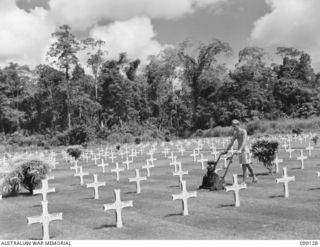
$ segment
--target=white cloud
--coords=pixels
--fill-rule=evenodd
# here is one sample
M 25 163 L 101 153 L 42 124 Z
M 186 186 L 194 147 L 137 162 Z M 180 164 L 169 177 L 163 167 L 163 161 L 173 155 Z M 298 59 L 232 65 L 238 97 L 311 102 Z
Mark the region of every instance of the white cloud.
M 16 6 L 15 1 L 9 0 L 0 0 L 0 63 L 2 67 L 11 61 L 18 62 L 21 64 L 27 64 L 33 66 L 39 63 L 42 59 L 43 49 L 48 42 L 50 37 L 50 35 L 54 28 L 46 19 L 47 11 L 41 8 L 37 8 L 28 13 Z
M 154 32 L 152 24 L 149 18 L 145 17 L 135 17 L 131 19 L 126 21 L 116 21 L 111 24 L 104 26 L 97 26 L 93 28 L 90 32 L 90 36 L 96 39 L 100 39 L 106 41 L 106 48 L 108 52 L 108 58 L 118 58 L 120 52 L 126 52 L 129 58 L 134 59 L 138 58 L 145 62 L 149 55 L 156 54 L 163 48 L 159 42 L 155 40 L 156 33 Z
M 85 35 L 88 33 L 97 38 L 107 41 L 110 56 L 118 56 L 118 52 L 127 52 L 131 58 L 139 58 L 144 61 L 148 55 L 157 53 L 163 46 L 155 39 L 156 35 L 151 20 L 155 18 L 166 19 L 170 19 L 183 18 L 185 15 L 193 13 L 199 9 L 208 8 L 215 10 L 219 10 L 220 4 L 230 0 L 112 0 L 50 0 L 49 4 L 50 8 L 46 9 L 39 7 L 29 9 L 28 12 L 18 7 L 16 3 L 19 0 L 0 0 L 0 66 L 2 67 L 12 61 L 22 64 L 27 64 L 32 67 L 40 63 L 45 62 L 44 58 L 50 44 L 51 39 L 51 35 L 61 24 L 69 24 L 73 30 Z M 109 21 L 108 25 L 102 26 L 100 21 Z M 20 0 L 25 1 L 30 4 L 29 0 Z
M 66 23 L 77 29 L 83 29 L 88 28 L 102 20 L 126 20 L 136 16 L 147 16 L 151 18 L 172 19 L 180 18 L 188 14 L 194 13 L 198 9 L 210 7 L 210 8 L 219 7 L 221 3 L 228 1 L 229 0 L 89 0 L 51 0 L 50 2 L 51 14 L 53 18 L 61 23 Z
M 309 53 L 314 61 L 314 65 L 319 66 L 320 64 L 320 34 L 317 29 L 320 22 L 320 16 L 318 12 L 320 8 L 320 0 L 266 0 L 266 2 L 271 8 L 271 12 L 266 14 L 255 22 L 251 35 L 251 43 L 257 45 L 264 47 L 291 46 L 305 51 Z

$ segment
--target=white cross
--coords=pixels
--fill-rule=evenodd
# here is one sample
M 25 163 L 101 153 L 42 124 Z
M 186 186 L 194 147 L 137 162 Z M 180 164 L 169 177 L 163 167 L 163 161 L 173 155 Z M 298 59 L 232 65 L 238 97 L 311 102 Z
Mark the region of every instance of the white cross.
M 76 176 L 80 177 L 80 185 L 83 185 L 84 183 L 83 177 L 87 175 L 89 175 L 89 173 L 87 173 L 83 172 L 82 166 L 79 166 L 79 172 L 76 174 L 73 175 Z
M 217 157 L 219 153 L 215 148 L 214 150 L 210 153 L 214 155 L 214 159 L 217 160 Z
M 221 156 L 221 159 L 224 160 L 224 168 L 228 167 L 227 166 L 227 157 L 225 156 Z
M 139 194 L 141 193 L 140 182 L 148 179 L 144 176 L 145 177 L 140 177 L 139 173 L 139 169 L 136 169 L 135 171 L 136 175 L 137 176 L 133 178 L 129 178 L 129 182 L 136 182 L 136 193 Z
M 312 154 L 311 151 L 311 150 L 315 149 L 313 148 L 315 147 L 311 146 L 310 141 L 308 147 L 305 148 L 307 151 L 308 149 L 309 155 L 310 158 Z
M 238 151 L 236 150 L 234 150 L 233 145 L 229 151 L 231 154 L 232 155 L 236 152 Z
M 76 160 L 73 162 L 74 164 L 75 165 L 69 168 L 72 170 L 74 169 L 77 175 L 79 167 L 78 167 L 77 163 L 79 162 Z
M 180 194 L 173 194 L 172 197 L 173 200 L 182 200 L 183 214 L 183 216 L 187 216 L 188 214 L 188 206 L 187 199 L 192 197 L 196 197 L 197 195 L 196 191 L 192 192 L 187 192 L 186 187 L 186 181 L 182 181 L 182 193 Z
M 289 144 L 285 143 L 281 146 L 285 148 L 285 151 L 287 149 L 288 145 Z
M 241 189 L 245 189 L 247 188 L 246 184 L 239 184 L 238 185 L 237 174 L 233 174 L 233 185 L 231 186 L 226 186 L 225 188 L 227 193 L 229 191 L 234 191 L 234 197 L 235 203 L 235 207 L 239 207 L 240 205 L 239 192 Z
M 94 158 L 91 159 L 94 160 L 95 164 L 96 166 L 97 164 L 97 160 L 98 160 L 100 159 L 96 156 L 98 155 L 95 155 Z
M 176 161 L 176 157 L 175 155 L 174 160 L 171 164 L 170 162 L 170 166 L 174 166 L 174 171 L 177 172 L 177 167 L 180 163 L 181 166 L 181 163 Z
M 101 159 L 101 164 L 96 165 L 99 167 L 102 167 L 102 172 L 105 173 L 105 167 L 109 166 L 109 164 L 108 163 L 104 163 L 104 159 Z
M 172 160 L 173 161 L 174 156 L 172 151 L 171 154 L 168 158 Z
M 120 172 L 124 171 L 124 168 L 119 168 L 119 166 L 118 162 L 114 163 L 116 164 L 116 168 L 115 169 L 111 169 L 111 172 L 115 172 L 116 174 L 116 181 L 119 181 L 120 178 L 119 175 Z
M 27 217 L 28 223 L 28 224 L 41 223 L 42 223 L 42 232 L 43 240 L 48 240 L 50 239 L 49 232 L 49 223 L 52 221 L 58 220 L 62 220 L 62 213 L 53 214 L 49 214 L 48 211 L 48 201 L 42 201 L 42 214 L 41 216 Z
M 97 174 L 92 175 L 94 176 L 94 182 L 89 184 L 87 184 L 87 188 L 94 188 L 94 199 L 99 199 L 99 193 L 98 188 L 102 186 L 105 186 L 106 184 L 106 182 L 98 182 Z
M 289 146 L 289 148 L 285 151 L 288 152 L 289 152 L 289 157 L 291 160 L 292 156 L 292 152 L 296 151 L 295 150 L 291 148 L 291 146 Z
M 111 159 L 112 163 L 114 163 L 114 159 L 117 157 L 115 157 L 113 152 L 110 153 L 112 154 L 108 157 Z
M 152 166 L 154 166 L 154 161 L 158 160 L 152 157 L 151 158 L 147 160 L 147 162 L 151 162 Z
M 304 160 L 307 159 L 307 158 L 308 157 L 303 155 L 303 151 L 301 148 L 300 152 L 300 156 L 297 157 L 297 160 L 300 160 L 301 163 L 301 167 L 299 168 L 304 169 Z
M 283 167 L 283 177 L 281 178 L 276 179 L 276 183 L 283 183 L 284 185 L 285 198 L 289 198 L 289 192 L 288 183 L 292 181 L 295 181 L 295 177 L 294 176 L 290 177 L 287 176 L 287 168 L 285 167 Z
M 126 202 L 121 201 L 120 196 L 120 189 L 116 189 L 114 190 L 115 196 L 115 203 L 111 204 L 105 204 L 103 205 L 104 209 L 104 211 L 111 210 L 115 210 L 116 212 L 116 224 L 117 228 L 121 228 L 123 226 L 122 219 L 122 208 L 129 207 L 133 207 L 133 202 L 131 201 L 124 201 Z
M 121 162 L 126 165 L 126 169 L 129 170 L 130 168 L 130 164 L 134 162 L 130 160 L 129 161 L 128 156 L 126 156 L 126 161 Z
M 166 159 L 169 149 L 166 147 L 162 153 L 166 156 L 165 157 Z
M 147 165 L 141 167 L 144 169 L 147 169 L 147 177 L 150 177 L 150 168 L 154 168 L 154 165 L 150 165 L 150 164 L 147 160 Z
M 173 176 L 180 176 L 178 177 L 179 179 L 179 184 L 182 185 L 183 177 L 183 175 L 188 175 L 188 171 L 183 171 L 182 168 L 180 161 L 178 167 L 179 165 L 179 167 L 178 171 L 173 172 Z
M 197 153 L 195 149 L 194 149 L 192 154 L 190 156 L 194 157 L 193 158 L 193 162 L 196 162 L 196 157 L 200 154 L 198 153 Z
M 55 188 L 49 188 L 48 184 L 48 180 L 53 179 L 55 178 L 52 176 L 47 176 L 47 178 L 41 180 L 42 184 L 42 188 L 40 189 L 35 190 L 34 189 L 33 194 L 42 194 L 43 201 L 47 201 L 47 193 L 55 192 Z
M 274 161 L 274 162 L 276 166 L 276 173 L 279 173 L 279 165 L 282 161 L 283 163 L 283 159 L 279 159 L 277 155 L 276 156 L 276 157 Z
M 204 167 L 204 162 L 207 162 L 208 160 L 203 158 L 203 154 L 199 155 L 201 156 L 201 159 L 198 159 L 197 162 L 201 162 L 202 168 L 202 170 L 206 169 Z

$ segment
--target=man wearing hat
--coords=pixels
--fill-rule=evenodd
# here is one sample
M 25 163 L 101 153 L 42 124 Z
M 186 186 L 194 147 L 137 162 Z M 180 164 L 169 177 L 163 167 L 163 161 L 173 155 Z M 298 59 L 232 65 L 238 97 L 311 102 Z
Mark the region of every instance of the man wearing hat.
M 237 119 L 232 121 L 232 126 L 234 130 L 233 138 L 232 139 L 225 152 L 221 153 L 223 154 L 227 154 L 229 150 L 233 145 L 235 140 L 237 140 L 238 144 L 238 149 L 237 153 L 239 156 L 239 161 L 241 165 L 242 163 L 243 177 L 243 183 L 246 183 L 247 172 L 247 168 L 248 169 L 253 179 L 252 178 L 252 183 L 256 183 L 258 180 L 254 173 L 251 165 L 251 161 L 249 155 L 249 149 L 247 145 L 247 133 L 245 129 L 241 128 L 240 127 L 240 123 Z

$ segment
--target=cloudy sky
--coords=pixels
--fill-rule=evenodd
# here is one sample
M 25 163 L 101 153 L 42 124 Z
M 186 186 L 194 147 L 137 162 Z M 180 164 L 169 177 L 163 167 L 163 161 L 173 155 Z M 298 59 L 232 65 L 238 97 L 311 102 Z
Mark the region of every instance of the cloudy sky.
M 310 53 L 316 71 L 320 71 L 320 34 L 317 30 L 317 24 L 320 24 L 320 16 L 318 12 L 320 5 L 320 0 L 89 0 L 0 0 L 0 63 L 1 67 L 12 61 L 33 66 L 45 61 L 45 56 L 51 41 L 51 35 L 59 25 L 68 24 L 79 38 L 88 37 L 105 40 L 110 58 L 118 56 L 119 52 L 127 52 L 130 58 L 139 58 L 145 61 L 149 55 L 155 54 L 168 45 L 175 45 L 188 38 L 194 41 L 208 41 L 214 37 L 230 43 L 234 49 L 235 59 L 239 50 L 247 46 L 259 46 L 271 50 L 278 46 L 292 46 Z

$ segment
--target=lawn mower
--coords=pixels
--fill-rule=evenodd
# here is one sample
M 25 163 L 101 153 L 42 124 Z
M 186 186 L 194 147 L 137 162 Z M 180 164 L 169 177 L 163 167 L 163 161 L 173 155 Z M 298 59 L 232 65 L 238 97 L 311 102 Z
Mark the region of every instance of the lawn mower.
M 225 180 L 224 180 L 229 168 L 232 163 L 233 158 L 234 154 L 228 157 L 227 158 L 228 163 L 225 171 L 223 176 L 221 178 L 216 172 L 216 167 L 222 155 L 221 152 L 216 161 L 208 161 L 207 172 L 203 177 L 202 185 L 198 188 L 201 189 L 209 189 L 210 191 L 217 190 L 223 190 L 225 187 Z

